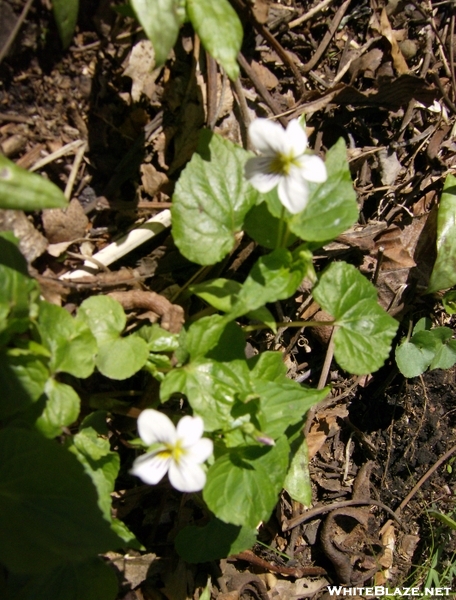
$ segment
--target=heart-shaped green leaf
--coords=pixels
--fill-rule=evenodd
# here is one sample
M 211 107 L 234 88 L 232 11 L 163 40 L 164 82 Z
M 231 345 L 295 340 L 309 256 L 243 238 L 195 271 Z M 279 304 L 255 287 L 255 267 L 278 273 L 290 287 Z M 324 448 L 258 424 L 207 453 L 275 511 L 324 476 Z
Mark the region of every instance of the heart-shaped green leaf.
M 377 293 L 375 288 L 354 266 L 340 262 L 331 264 L 323 273 L 313 292 L 314 297 L 321 307 L 335 318 L 335 323 L 338 328 L 334 337 L 334 355 L 341 367 L 354 374 L 366 374 L 376 371 L 382 366 L 389 354 L 392 340 L 396 332 L 398 325 L 397 321 L 385 312 L 377 302 Z
M 177 182 L 171 210 L 172 214 L 173 234 L 176 244 L 183 255 L 190 260 L 201 265 L 209 265 L 217 263 L 233 249 L 235 242 L 235 234 L 242 229 L 244 218 L 249 209 L 256 203 L 257 193 L 244 178 L 244 164 L 249 155 L 246 151 L 220 136 L 209 131 L 202 131 L 198 148 Z

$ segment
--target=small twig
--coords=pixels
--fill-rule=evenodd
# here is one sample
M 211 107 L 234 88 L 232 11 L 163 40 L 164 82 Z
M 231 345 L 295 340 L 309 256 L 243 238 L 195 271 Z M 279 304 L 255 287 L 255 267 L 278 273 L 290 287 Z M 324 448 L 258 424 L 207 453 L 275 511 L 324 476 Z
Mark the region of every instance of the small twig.
M 31 7 L 33 0 L 27 0 L 27 1 L 22 11 L 8 37 L 5 43 L 0 51 L 0 64 L 4 58 L 7 54 L 17 35 Z
M 302 68 L 303 72 L 306 73 L 310 71 L 315 67 L 322 57 L 336 32 L 343 17 L 351 1 L 352 0 L 345 0 L 344 2 L 337 11 L 329 28 L 314 55 Z
M 376 286 L 382 263 L 383 263 L 385 249 L 383 246 L 379 246 L 377 254 L 377 262 L 375 270 L 372 279 L 372 283 L 375 287 Z
M 70 200 L 76 178 L 87 147 L 87 143 L 84 143 L 78 148 L 72 167 L 65 189 L 64 194 L 68 201 Z
M 442 456 L 420 479 L 404 499 L 394 513 L 397 517 L 401 512 L 422 486 L 431 476 L 450 456 L 456 452 L 456 444 Z
M 38 170 L 48 164 L 78 149 L 86 143 L 82 140 L 76 140 L 65 145 L 49 155 L 38 161 L 29 169 L 32 172 Z
M 206 123 L 208 127 L 212 129 L 216 123 L 212 124 L 216 120 L 217 100 L 218 95 L 217 90 L 217 65 L 215 59 L 206 52 L 206 61 L 207 83 L 206 81 L 207 110 Z
M 447 105 L 450 110 L 455 114 L 456 114 L 456 106 L 451 100 L 445 90 L 441 82 L 439 75 L 434 71 L 432 71 L 433 78 L 442 95 L 443 99 Z
M 305 90 L 305 84 L 301 73 L 293 60 L 284 48 L 265 26 L 254 20 L 254 26 L 258 32 L 272 47 L 281 59 L 292 71 L 297 83 L 299 95 L 300 93 L 301 97 Z
M 337 502 L 332 504 L 316 507 L 304 513 L 285 522 L 282 526 L 283 531 L 287 531 L 301 524 L 318 516 L 337 509 L 352 506 L 360 506 L 373 505 L 381 508 L 395 519 L 402 528 L 402 522 L 396 513 L 389 507 L 383 503 L 374 499 L 367 498 L 365 499 L 355 499 Z
M 253 150 L 248 136 L 248 127 L 251 121 L 248 107 L 243 88 L 238 77 L 233 83 L 232 81 L 232 86 L 234 89 L 238 103 L 241 115 L 241 128 L 244 146 L 247 150 Z
M 334 326 L 332 331 L 331 336 L 326 353 L 325 358 L 317 388 L 319 390 L 323 389 L 326 384 L 330 368 L 334 354 L 334 345 L 335 335 L 337 330 L 337 326 Z
M 241 67 L 253 84 L 259 94 L 270 109 L 284 127 L 287 125 L 287 120 L 280 116 L 281 112 L 281 108 L 277 104 L 270 94 L 266 87 L 257 76 L 243 55 L 240 52 L 238 56 L 238 61 Z
M 322 0 L 321 2 L 300 17 L 292 21 L 288 24 L 289 30 L 301 24 L 310 19 L 315 15 L 322 11 L 325 8 L 332 3 L 332 0 Z

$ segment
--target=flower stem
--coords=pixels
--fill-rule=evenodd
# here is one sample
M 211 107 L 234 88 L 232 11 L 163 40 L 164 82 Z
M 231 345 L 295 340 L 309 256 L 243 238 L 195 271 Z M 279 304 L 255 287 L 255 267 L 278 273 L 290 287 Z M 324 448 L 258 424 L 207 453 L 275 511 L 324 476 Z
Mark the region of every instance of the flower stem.
M 277 238 L 276 249 L 282 248 L 283 246 L 282 240 L 284 233 L 285 219 L 284 221 L 285 212 L 285 208 L 283 205 L 278 229 L 278 234 Z

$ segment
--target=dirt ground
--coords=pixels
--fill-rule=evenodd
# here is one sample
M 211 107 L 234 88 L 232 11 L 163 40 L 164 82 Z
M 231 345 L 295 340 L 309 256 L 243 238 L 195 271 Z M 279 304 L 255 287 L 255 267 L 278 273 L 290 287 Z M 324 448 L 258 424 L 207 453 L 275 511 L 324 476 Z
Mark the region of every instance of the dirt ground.
M 345 139 L 360 210 L 359 224 L 317 253 L 317 270 L 336 258 L 345 260 L 376 281 L 381 305 L 402 322 L 401 336 L 407 333 L 408 321 L 431 315 L 435 324 L 454 326 L 437 297 L 423 296 L 435 256 L 435 212 L 446 175 L 456 169 L 455 2 L 365 0 L 361 2 L 232 0 L 245 25 L 240 81 L 232 85 L 200 48 L 190 27 L 184 25 L 175 50 L 163 69 L 145 69 L 148 47 L 138 23 L 111 10 L 117 2 L 82 0 L 76 36 L 67 52 L 62 50 L 47 0 L 33 2 L 17 35 L 11 33 L 26 3 L 21 0 L 0 0 L 0 151 L 22 166 L 34 169 L 66 189 L 73 203 L 66 213 L 46 213 L 29 217 L 2 212 L 2 228 L 14 228 L 46 298 L 72 309 L 93 292 L 131 289 L 131 279 L 141 280 L 143 288 L 167 295 L 172 286 L 183 285 L 197 269 L 178 253 L 167 230 L 82 286 L 58 283 L 61 273 L 79 268 L 88 252 L 97 252 L 136 223 L 170 207 L 175 181 L 194 151 L 199 131 L 206 125 L 245 147 L 247 123 L 256 116 L 277 116 L 282 122 L 305 113 L 312 148 L 323 156 L 341 135 Z M 104 379 L 93 376 L 83 383 L 82 398 L 116 394 L 121 406 L 113 406 L 112 441 L 125 463 L 113 504 L 116 511 L 146 547 L 148 552 L 106 557 L 117 567 L 123 586 L 118 600 L 197 599 L 211 574 L 213 599 L 223 600 L 324 598 L 328 584 L 421 585 L 436 544 L 445 546 L 438 567 L 442 571 L 456 549 L 455 537 L 428 514 L 429 509 L 450 515 L 455 510 L 456 480 L 452 465 L 456 452 L 455 370 L 433 371 L 411 380 L 403 379 L 392 357 L 380 371 L 368 377 L 348 377 L 334 362 L 329 373 L 334 392 L 307 424 L 314 506 L 309 511 L 283 495 L 270 522 L 262 526 L 257 547 L 217 563 L 186 565 L 173 551 L 172 541 L 180 527 L 201 518 L 200 508 L 164 483 L 150 489 L 127 474 L 131 452 L 122 445 L 122 433 L 135 428 L 130 409 L 140 407 L 156 385 L 143 374 L 113 387 Z M 283 329 L 277 336 L 255 333 L 249 342 L 252 349 L 281 349 L 291 377 L 316 386 L 327 349 L 327 337 Z M 279 320 L 312 318 L 318 309 L 302 289 L 294 298 L 271 307 Z M 245 236 L 223 269 L 241 282 L 257 255 L 254 245 Z

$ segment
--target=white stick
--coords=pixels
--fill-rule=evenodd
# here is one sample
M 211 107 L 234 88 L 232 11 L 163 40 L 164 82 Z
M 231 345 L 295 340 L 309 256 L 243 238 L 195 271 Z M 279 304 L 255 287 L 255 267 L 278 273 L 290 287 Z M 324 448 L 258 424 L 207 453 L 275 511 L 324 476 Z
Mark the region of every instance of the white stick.
M 165 229 L 171 226 L 171 215 L 170 210 L 166 209 L 153 217 L 139 227 L 134 229 L 117 241 L 112 243 L 93 256 L 95 260 L 105 266 L 109 265 L 116 261 L 147 241 L 154 237 Z M 66 273 L 60 279 L 75 279 L 95 274 L 99 271 L 99 266 L 89 259 L 84 262 L 83 268 L 75 271 Z

